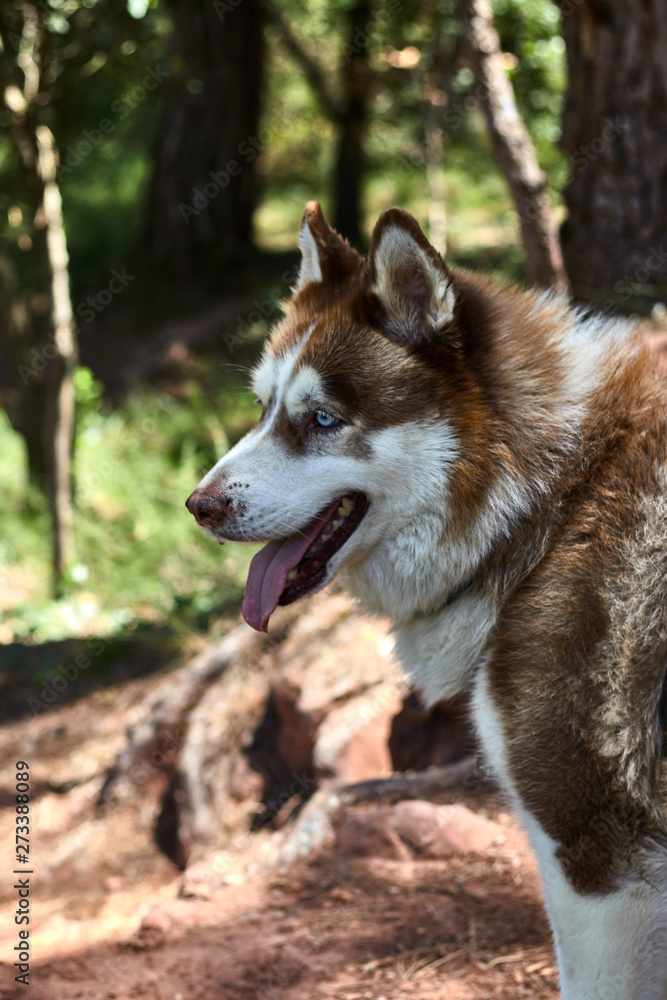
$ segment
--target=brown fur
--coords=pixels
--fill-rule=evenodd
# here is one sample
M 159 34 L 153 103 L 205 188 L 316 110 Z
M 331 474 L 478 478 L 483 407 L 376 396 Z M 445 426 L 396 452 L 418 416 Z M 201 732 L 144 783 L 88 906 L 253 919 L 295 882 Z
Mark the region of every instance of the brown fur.
M 286 456 L 317 455 L 333 447 L 331 435 L 317 433 L 311 411 L 322 406 L 348 425 L 344 455 L 371 459 L 374 433 L 403 426 L 447 428 L 459 447 L 448 475 L 448 520 L 440 545 L 464 545 L 486 516 L 492 539 L 469 579 L 453 580 L 450 591 L 484 599 L 498 617 L 484 652 L 489 695 L 502 723 L 511 791 L 558 847 L 557 854 L 568 882 L 579 894 L 610 893 L 628 879 L 650 880 L 648 861 L 653 846 L 667 847 L 667 781 L 661 715 L 667 715 L 667 403 L 664 383 L 656 380 L 651 359 L 629 332 L 606 329 L 593 335 L 560 297 L 540 297 L 466 272 L 450 272 L 412 217 L 394 208 L 383 215 L 374 230 L 368 264 L 327 225 L 317 204 L 309 203 L 303 220 L 313 239 L 305 249 L 319 260 L 321 279 L 302 279 L 266 349 L 271 359 L 295 357 L 293 377 L 302 368 L 315 369 L 325 395 L 295 416 L 276 400 L 266 400 L 265 418 L 275 416 L 272 432 Z M 232 513 L 243 506 L 242 490 L 226 498 L 224 482 L 214 495 Z M 447 590 L 422 609 L 426 620 L 448 605 Z M 607 349 L 617 334 L 621 346 Z
M 547 494 L 517 526 L 515 533 L 491 552 L 477 582 L 504 596 L 489 673 L 491 689 L 505 721 L 511 774 L 519 796 L 547 833 L 561 844 L 559 855 L 571 884 L 580 892 L 609 892 L 629 872 L 639 875 L 635 844 L 666 840 L 667 802 L 658 787 L 664 779 L 658 717 L 667 664 L 667 645 L 662 639 L 644 651 L 636 636 L 613 636 L 610 579 L 621 589 L 634 570 L 623 551 L 641 532 L 643 502 L 657 492 L 656 470 L 667 463 L 664 391 L 653 382 L 645 355 L 608 374 L 579 433 L 579 449 L 565 461 L 549 410 L 559 398 L 562 363 L 551 335 L 555 314 L 550 305 L 536 315 L 534 297 L 465 272 L 450 273 L 409 216 L 391 209 L 375 227 L 368 270 L 358 259 L 354 271 L 348 246 L 322 231 L 323 218 L 317 218 L 317 240 L 330 254 L 321 265 L 329 271 L 322 284 L 308 284 L 288 306 L 287 321 L 269 345 L 273 353 L 287 349 L 312 322 L 316 324 L 299 362 L 317 369 L 342 418 L 354 414 L 367 431 L 416 420 L 449 419 L 462 445 L 451 493 L 457 531 L 476 517 L 500 468 L 525 481 L 551 477 L 554 466 L 562 468 Z M 374 252 L 388 226 L 402 224 L 437 268 L 450 277 L 456 292 L 456 318 L 436 336 L 404 344 L 386 335 L 382 308 L 371 290 L 376 280 Z M 608 694 L 600 655 L 609 655 L 627 675 L 626 695 L 636 734 L 636 778 L 619 780 L 617 755 L 601 752 L 600 743 L 611 738 L 600 720 Z M 517 395 L 516 371 L 524 368 L 544 400 L 538 423 L 526 430 L 525 400 Z M 665 616 L 667 585 L 657 590 L 644 617 Z M 422 295 L 419 275 L 407 274 L 407 294 Z M 512 367 L 503 363 L 504 339 L 511 338 Z M 285 438 L 294 440 L 294 427 L 283 427 Z M 554 810 L 554 788 L 558 788 L 559 808 Z
M 492 688 L 505 720 L 512 774 L 522 801 L 550 836 L 561 844 L 559 855 L 571 884 L 580 892 L 611 891 L 628 875 L 645 876 L 636 845 L 667 844 L 667 798 L 661 790 L 661 739 L 659 709 L 667 666 L 667 557 L 664 550 L 667 523 L 651 541 L 661 565 L 641 585 L 653 588 L 637 620 L 623 619 L 619 631 L 613 617 L 637 586 L 637 569 L 627 552 L 637 546 L 643 529 L 645 501 L 661 491 L 655 471 L 666 464 L 667 423 L 662 393 L 652 389 L 645 359 L 639 358 L 600 389 L 599 404 L 581 434 L 584 441 L 577 474 L 549 513 L 552 539 L 543 559 L 511 595 L 501 614 L 495 651 L 489 667 Z M 614 685 L 613 673 L 622 673 L 626 717 L 613 725 L 602 717 Z M 622 766 L 623 744 L 630 744 L 633 767 Z M 617 744 L 616 753 L 600 752 L 603 743 Z M 554 809 L 554 788 L 558 789 L 558 810 Z M 495 560 L 502 562 L 506 554 L 499 551 Z

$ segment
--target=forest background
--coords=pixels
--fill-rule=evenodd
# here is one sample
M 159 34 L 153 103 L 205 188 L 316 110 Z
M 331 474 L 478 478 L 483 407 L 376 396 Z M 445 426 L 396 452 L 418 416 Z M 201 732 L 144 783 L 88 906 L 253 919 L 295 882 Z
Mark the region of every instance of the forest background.
M 213 544 L 183 506 L 199 479 L 258 419 L 248 374 L 296 276 L 298 229 L 306 201 L 319 199 L 329 222 L 363 251 L 380 212 L 395 204 L 411 212 L 450 265 L 568 292 L 583 310 L 636 315 L 667 361 L 667 0 L 178 0 L 0 0 L 0 840 L 32 866 L 30 946 L 34 987 L 42 1000 L 147 996 L 311 1000 L 315 995 L 405 1000 L 464 996 L 555 1000 L 558 982 L 534 857 L 476 754 L 465 696 L 426 709 L 395 671 L 388 622 L 363 617 L 337 589 L 276 612 L 267 637 L 238 622 L 251 546 Z M 16 954 L 16 890 L 9 867 L 0 903 L 0 1000 L 28 995 L 9 973 Z M 412 834 L 393 826 L 399 814 L 413 815 Z M 438 838 L 454 822 L 454 846 Z
M 396 203 L 414 214 L 449 262 L 526 283 L 525 216 L 519 213 L 485 118 L 489 100 L 465 36 L 465 10 L 449 0 L 371 2 L 367 0 L 127 0 L 127 4 L 101 0 L 5 0 L 1 9 L 0 198 L 0 639 L 9 673 L 27 663 L 37 686 L 47 681 L 58 664 L 58 642 L 74 636 L 103 636 L 105 651 L 90 668 L 102 674 L 123 643 L 140 639 L 154 649 L 184 651 L 193 637 L 215 636 L 218 621 L 238 609 L 251 549 L 210 544 L 182 503 L 201 476 L 256 420 L 247 373 L 294 277 L 296 236 L 305 201 L 315 196 L 341 233 L 364 250 L 379 212 Z M 612 313 L 632 310 L 661 319 L 667 271 L 659 240 L 665 184 L 665 103 L 652 85 L 660 74 L 664 15 L 622 3 L 533 0 L 493 0 L 492 11 L 500 42 L 497 64 L 508 79 L 539 164 L 534 197 L 547 197 L 555 226 L 560 226 L 567 275 L 574 295 Z M 642 92 L 645 117 L 627 110 Z M 614 46 L 625 53 L 623 64 L 608 57 Z

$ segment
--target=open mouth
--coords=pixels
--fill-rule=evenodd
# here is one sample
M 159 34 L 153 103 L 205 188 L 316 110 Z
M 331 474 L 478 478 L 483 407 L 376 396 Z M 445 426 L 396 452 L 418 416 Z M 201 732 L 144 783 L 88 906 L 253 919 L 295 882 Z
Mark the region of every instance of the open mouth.
M 321 511 L 299 535 L 268 543 L 256 554 L 251 563 L 243 601 L 243 617 L 248 624 L 258 631 L 267 631 L 269 618 L 278 605 L 288 605 L 314 590 L 324 579 L 328 562 L 356 530 L 367 511 L 369 503 L 364 494 L 353 493 L 339 497 Z

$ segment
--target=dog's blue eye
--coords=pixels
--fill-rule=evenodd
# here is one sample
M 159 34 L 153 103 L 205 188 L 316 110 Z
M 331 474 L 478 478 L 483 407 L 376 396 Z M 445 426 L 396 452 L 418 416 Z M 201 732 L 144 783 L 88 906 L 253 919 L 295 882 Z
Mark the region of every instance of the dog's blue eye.
M 325 428 L 331 428 L 337 425 L 338 421 L 335 417 L 322 410 L 315 411 L 314 419 L 314 423 L 320 427 Z

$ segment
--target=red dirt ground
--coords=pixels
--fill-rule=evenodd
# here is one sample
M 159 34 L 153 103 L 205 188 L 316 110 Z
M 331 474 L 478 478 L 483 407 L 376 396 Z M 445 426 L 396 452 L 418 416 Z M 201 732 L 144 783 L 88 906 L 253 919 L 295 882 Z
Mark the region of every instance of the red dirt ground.
M 458 802 L 500 824 L 501 834 L 484 854 L 469 853 L 437 861 L 343 860 L 332 848 L 285 871 L 268 866 L 266 849 L 285 831 L 244 834 L 237 853 L 230 848 L 198 857 L 183 875 L 160 851 L 152 838 L 162 789 L 148 785 L 100 809 L 95 806 L 107 771 L 126 742 L 128 727 L 141 715 L 146 698 L 165 675 L 153 674 L 95 690 L 42 714 L 0 726 L 0 840 L 6 873 L 0 883 L 0 1000 L 327 1000 L 476 1000 L 557 999 L 555 963 L 534 858 L 516 821 L 508 814 L 500 793 L 485 781 L 467 781 L 440 794 L 438 802 Z M 14 916 L 18 893 L 12 888 L 15 761 L 30 760 L 34 796 L 31 806 L 33 861 L 30 987 L 14 983 L 13 948 L 18 941 Z
M 524 836 L 494 790 L 482 784 L 476 789 L 453 788 L 444 800 L 460 802 L 502 824 L 507 833 L 483 855 L 468 854 L 443 861 L 341 861 L 331 852 L 282 872 L 245 876 L 242 871 L 252 859 L 254 845 L 246 841 L 245 857 L 224 868 L 227 885 L 216 888 L 217 855 L 208 856 L 210 876 L 194 899 L 179 897 L 184 878 L 137 829 L 137 819 L 126 806 L 94 820 L 86 810 L 83 791 L 62 815 L 59 836 L 37 841 L 31 987 L 14 984 L 8 956 L 14 943 L 14 893 L 3 893 L 0 929 L 0 1000 L 288 1000 L 384 1000 L 472 1000 L 558 997 L 555 964 L 534 861 Z M 40 806 L 42 819 L 60 803 L 49 804 L 46 796 Z M 49 860 L 49 873 L 40 880 L 40 857 Z M 78 714 L 83 705 L 68 707 Z

